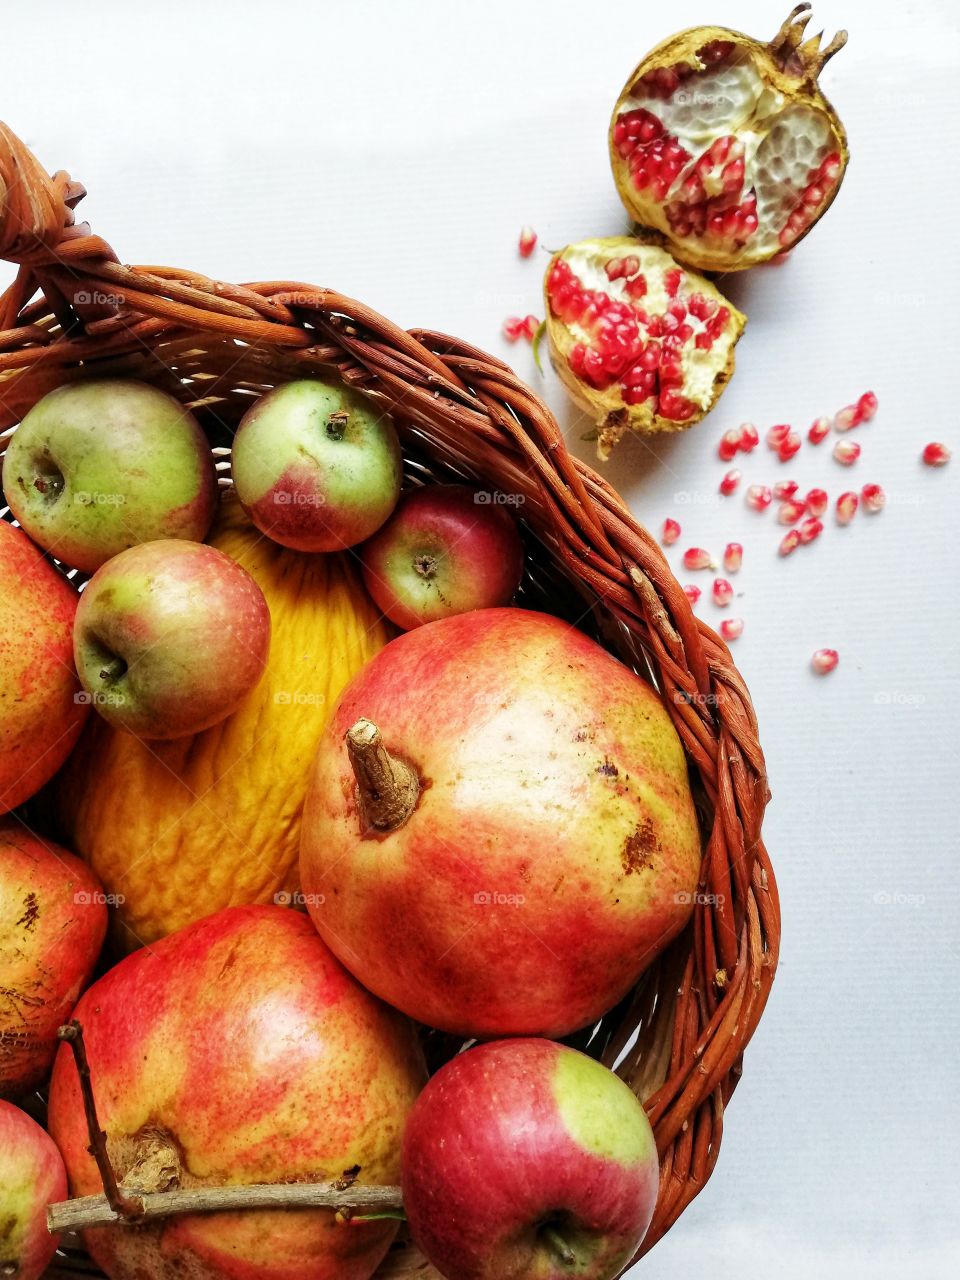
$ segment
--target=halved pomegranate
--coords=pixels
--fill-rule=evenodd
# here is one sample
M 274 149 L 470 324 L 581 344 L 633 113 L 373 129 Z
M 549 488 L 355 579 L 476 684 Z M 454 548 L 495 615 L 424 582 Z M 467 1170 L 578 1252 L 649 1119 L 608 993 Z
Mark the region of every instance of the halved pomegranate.
M 630 237 L 588 239 L 563 249 L 550 260 L 545 279 L 547 330 L 553 364 L 572 397 L 598 421 L 598 456 L 604 461 L 627 428 L 646 433 L 683 430 L 701 419 L 712 407 L 734 371 L 734 349 L 747 320 L 709 281 L 679 266 L 665 250 Z
M 685 31 L 658 45 L 636 68 L 618 99 L 611 123 L 610 148 L 615 181 L 626 208 L 639 224 L 659 230 L 677 259 L 702 270 L 737 270 L 761 263 L 789 249 L 812 228 L 832 202 L 842 181 L 848 158 L 845 129 L 816 82 L 825 62 L 847 42 L 843 30 L 821 49 L 821 35 L 803 41 L 811 5 L 798 4 L 769 45 L 723 27 L 701 27 Z

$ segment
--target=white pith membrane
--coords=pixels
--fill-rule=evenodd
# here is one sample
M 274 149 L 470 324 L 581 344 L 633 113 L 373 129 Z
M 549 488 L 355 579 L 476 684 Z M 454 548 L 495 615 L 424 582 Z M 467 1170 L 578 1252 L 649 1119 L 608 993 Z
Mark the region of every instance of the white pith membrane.
M 731 46 L 733 51 L 711 66 L 707 47 L 699 51 L 700 69 L 680 62 L 664 74 L 680 81 L 671 91 L 668 81 L 640 77 L 617 106 L 615 125 L 631 112 L 649 112 L 688 155 L 662 196 L 654 191 L 655 182 L 639 188 L 632 166 L 643 165 L 643 147 L 628 154 L 617 147 L 618 184 L 639 220 L 668 234 L 682 259 L 684 246 L 760 261 L 788 248 L 817 218 L 832 195 L 840 169 L 841 142 L 825 110 L 794 101 L 764 82 L 756 56 L 744 46 Z M 731 233 L 700 227 L 694 232 L 685 227 L 685 208 L 693 208 L 702 222 L 703 197 L 694 200 L 687 184 L 697 181 L 698 161 L 704 163 L 700 183 L 714 215 L 742 207 L 750 214 L 750 196 L 755 197 L 756 230 L 749 234 L 743 225 Z M 712 164 L 703 159 L 713 145 L 732 137 L 741 145 L 744 174 L 733 190 L 724 190 L 723 170 L 729 159 Z
M 644 431 L 681 429 L 702 418 L 720 394 L 732 369 L 733 351 L 746 319 L 705 278 L 679 265 L 664 249 L 625 237 L 591 239 L 566 247 L 547 271 L 547 326 L 555 359 L 561 363 L 564 379 L 599 420 L 601 458 L 627 427 Z M 617 342 L 599 343 L 596 323 L 584 323 L 559 301 L 555 281 L 557 262 L 567 265 L 579 290 L 598 301 L 602 316 L 609 300 L 631 310 L 636 330 L 636 347 L 626 347 L 630 354 L 622 369 L 610 374 L 604 371 L 594 381 L 578 372 L 577 351 L 618 351 Z M 663 397 L 659 369 L 651 371 L 657 382 L 648 396 L 624 394 L 644 350 L 655 349 L 662 360 L 666 355 L 665 342 L 679 371 L 679 382 L 669 384 L 676 394 Z M 666 321 L 672 303 L 680 303 L 687 313 L 664 333 L 650 333 Z M 633 258 L 638 268 L 629 278 L 609 276 L 610 264 L 630 263 Z M 628 285 L 642 277 L 645 287 L 640 296 L 632 296 Z M 682 341 L 677 339 L 678 325 L 691 331 Z M 631 332 L 631 322 L 624 322 L 624 332 Z

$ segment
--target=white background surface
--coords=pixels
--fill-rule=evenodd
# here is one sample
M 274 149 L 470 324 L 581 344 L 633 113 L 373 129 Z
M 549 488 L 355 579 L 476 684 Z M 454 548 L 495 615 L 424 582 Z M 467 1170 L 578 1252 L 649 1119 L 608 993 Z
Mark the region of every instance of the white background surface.
M 854 159 L 836 205 L 785 266 L 721 284 L 750 317 L 734 381 L 715 414 L 688 435 L 657 445 L 628 440 L 607 471 L 640 517 L 654 528 L 670 513 L 683 523 L 682 542 L 718 550 L 733 536 L 747 548 L 734 609 L 747 623 L 736 651 L 757 703 L 774 796 L 765 828 L 784 902 L 782 969 L 727 1118 L 720 1164 L 707 1190 L 636 1272 L 652 1280 L 697 1272 L 718 1280 L 790 1277 L 926 1279 L 955 1274 L 960 1194 L 956 1152 L 957 934 L 957 485 L 960 461 L 937 473 L 917 463 L 924 442 L 941 438 L 960 450 L 952 326 L 959 285 L 955 247 L 958 27 L 951 0 L 822 0 L 812 29 L 849 27 L 851 44 L 828 66 L 823 83 L 847 124 Z M 173 263 L 229 279 L 291 278 L 338 287 L 404 324 L 446 329 L 510 358 L 555 407 L 576 450 L 589 424 L 568 408 L 552 373 L 540 381 L 527 347 L 508 348 L 498 335 L 504 315 L 537 311 L 544 256 L 522 263 L 514 250 L 519 225 L 530 222 L 548 247 L 625 228 L 606 158 L 605 128 L 622 81 L 650 46 L 682 26 L 710 20 L 771 37 L 782 6 L 744 0 L 675 0 L 662 12 L 640 2 L 203 4 L 32 4 L 5 7 L 0 113 L 50 168 L 67 167 L 92 193 L 81 209 L 126 261 Z M 807 425 L 872 387 L 881 400 L 877 419 L 858 433 L 864 456 L 851 472 L 832 462 L 829 441 L 783 468 L 763 446 L 744 465 L 745 483 L 789 477 L 836 493 L 875 479 L 888 489 L 888 510 L 827 533 L 788 561 L 777 560 L 778 525 L 717 494 L 719 433 L 742 421 Z M 825 681 L 808 673 L 809 654 L 823 644 L 840 649 L 841 667 Z M 722 617 L 704 596 L 701 615 Z

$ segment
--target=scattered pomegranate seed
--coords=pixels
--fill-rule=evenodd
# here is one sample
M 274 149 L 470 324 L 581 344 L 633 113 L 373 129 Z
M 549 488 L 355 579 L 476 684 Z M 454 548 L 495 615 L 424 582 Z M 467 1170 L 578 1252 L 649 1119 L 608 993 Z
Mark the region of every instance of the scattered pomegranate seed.
M 811 667 L 817 675 L 825 675 L 830 673 L 837 667 L 839 660 L 838 652 L 834 649 L 822 648 L 814 652 L 811 659 Z
M 727 472 L 722 479 L 719 486 L 719 492 L 727 497 L 736 491 L 742 477 L 742 472 L 738 469 L 734 468 Z
M 779 546 L 778 550 L 779 556 L 788 556 L 799 546 L 801 541 L 799 532 L 796 528 L 792 528 L 786 533 Z
M 752 452 L 757 446 L 759 442 L 759 433 L 757 429 L 753 424 L 747 423 L 741 425 L 740 430 L 740 448 L 745 452 Z
M 834 427 L 837 432 L 846 432 L 859 424 L 860 419 L 856 405 L 848 405 L 841 409 L 836 415 L 834 419 Z
M 725 607 L 729 605 L 733 598 L 733 588 L 728 580 L 720 578 L 716 578 L 713 583 L 712 592 L 713 601 L 719 607 Z
M 685 594 L 692 605 L 696 605 L 701 595 L 701 589 L 693 584 L 687 584 L 683 589 Z
M 739 431 L 735 429 L 731 429 L 724 432 L 718 446 L 718 455 L 722 461 L 731 461 L 739 450 L 741 443 L 741 435 Z
M 677 521 L 671 518 L 666 518 L 663 523 L 661 535 L 662 542 L 667 545 L 672 545 L 678 540 L 681 534 L 681 526 Z
M 730 573 L 735 573 L 739 571 L 742 565 L 743 551 L 742 545 L 736 542 L 727 543 L 723 557 L 723 566 L 726 571 Z
M 785 462 L 794 457 L 801 447 L 802 443 L 802 439 L 798 433 L 790 430 L 784 438 L 777 450 L 778 457 L 781 462 Z
M 794 498 L 799 488 L 797 481 L 788 480 L 775 483 L 773 490 L 774 498 L 780 501 Z
M 825 416 L 821 416 L 816 419 L 808 430 L 808 438 L 811 443 L 816 445 L 822 442 L 830 432 L 832 424 L 830 418 Z
M 793 525 L 805 514 L 805 505 L 801 502 L 795 502 L 791 500 L 785 500 L 781 504 L 778 514 L 778 522 L 785 525 Z
M 744 623 L 742 619 L 738 618 L 729 618 L 723 620 L 720 624 L 720 632 L 723 639 L 728 641 L 739 638 L 742 634 L 744 627 Z
M 522 334 L 528 341 L 532 342 L 535 337 L 541 322 L 538 316 L 531 314 L 525 317 L 522 323 Z
M 810 516 L 803 520 L 800 525 L 798 530 L 801 543 L 805 545 L 810 543 L 820 536 L 823 530 L 823 524 L 818 518 Z
M 772 490 L 767 486 L 755 484 L 748 487 L 746 494 L 746 501 L 748 506 L 757 511 L 764 511 L 771 504 L 773 497 Z
M 853 441 L 845 440 L 840 440 L 835 446 L 833 452 L 833 456 L 838 463 L 845 466 L 850 466 L 854 464 L 860 456 L 861 450 L 860 445 Z
M 536 246 L 538 237 L 535 231 L 528 226 L 524 226 L 521 230 L 518 245 L 520 256 L 524 258 L 529 258 L 532 254 Z
M 856 410 L 859 421 L 866 422 L 870 421 L 875 416 L 878 406 L 878 400 L 876 395 L 872 391 L 868 391 L 862 394 L 856 403 Z
M 886 504 L 886 496 L 880 484 L 867 484 L 862 487 L 861 496 L 865 509 L 871 513 L 879 513 Z
M 511 342 L 516 342 L 521 336 L 525 334 L 525 321 L 519 317 L 508 317 L 503 321 L 502 332 L 504 337 Z
M 938 442 L 931 442 L 926 445 L 922 454 L 922 459 L 925 464 L 929 466 L 943 466 L 947 464 L 951 457 L 951 451 L 945 444 Z
M 857 494 L 851 491 L 846 491 L 839 496 L 836 503 L 836 520 L 842 525 L 848 525 L 852 520 L 859 505 L 859 499 Z
M 825 490 L 818 488 L 812 488 L 807 494 L 804 500 L 806 509 L 811 516 L 818 517 L 824 514 L 827 508 L 829 499 Z
M 791 427 L 787 424 L 779 424 L 771 427 L 766 434 L 766 443 L 771 450 L 777 451 L 791 432 Z
M 691 570 L 697 570 L 710 568 L 714 568 L 714 563 L 709 552 L 701 548 L 693 547 L 684 552 L 683 559 L 683 564 L 686 569 Z

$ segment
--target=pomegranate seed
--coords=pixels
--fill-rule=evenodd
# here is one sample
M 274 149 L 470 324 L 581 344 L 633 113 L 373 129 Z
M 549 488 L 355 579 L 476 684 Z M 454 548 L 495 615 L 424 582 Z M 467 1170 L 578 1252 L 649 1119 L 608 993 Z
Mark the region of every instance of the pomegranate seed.
M 800 525 L 798 530 L 801 543 L 805 545 L 810 543 L 820 536 L 823 530 L 823 525 L 821 521 L 815 517 L 810 516 L 803 520 Z
M 781 462 L 785 462 L 794 457 L 801 447 L 802 443 L 802 439 L 798 433 L 790 430 L 784 438 L 777 450 L 778 457 Z
M 880 484 L 867 484 L 862 487 L 861 495 L 865 510 L 871 513 L 879 513 L 886 504 L 886 496 Z
M 736 618 L 729 618 L 723 620 L 720 624 L 720 632 L 723 639 L 728 641 L 739 638 L 742 634 L 744 627 L 744 623 L 742 619 Z
M 733 598 L 733 589 L 731 584 L 726 579 L 716 578 L 713 584 L 712 593 L 714 603 L 719 607 L 727 607 Z
M 766 443 L 771 450 L 777 451 L 791 432 L 791 427 L 787 424 L 779 424 L 771 427 L 766 434 Z
M 718 455 L 722 461 L 731 461 L 740 449 L 741 437 L 739 431 L 731 429 L 723 433 L 718 448 Z
M 788 480 L 779 482 L 774 485 L 773 490 L 774 498 L 780 501 L 794 498 L 799 488 L 798 482 Z
M 745 452 L 752 452 L 757 446 L 759 442 L 759 433 L 757 429 L 753 424 L 746 423 L 741 425 L 739 433 L 740 439 L 740 448 Z
M 846 432 L 859 424 L 860 420 L 856 405 L 848 405 L 839 411 L 834 418 L 834 426 L 836 431 L 841 433 Z
M 846 525 L 852 521 L 859 505 L 859 499 L 857 494 L 851 491 L 843 492 L 838 498 L 836 505 L 836 519 L 839 524 Z
M 951 450 L 945 445 L 939 442 L 931 442 L 926 445 L 922 454 L 922 459 L 925 464 L 929 466 L 943 466 L 947 464 L 951 457 Z
M 683 589 L 685 594 L 692 605 L 696 605 L 701 595 L 701 589 L 692 584 L 687 584 Z
M 537 243 L 537 235 L 535 231 L 528 226 L 524 226 L 521 230 L 518 245 L 519 252 L 521 257 L 526 258 L 531 256 Z
M 738 486 L 742 477 L 742 472 L 738 469 L 734 468 L 727 472 L 722 479 L 719 485 L 719 490 L 722 495 L 729 496 L 734 492 Z
M 687 550 L 683 556 L 683 564 L 686 569 L 691 570 L 697 570 L 710 568 L 714 568 L 714 563 L 709 552 L 701 548 L 694 547 Z
M 778 514 L 778 522 L 785 525 L 794 525 L 804 515 L 805 509 L 803 502 L 795 502 L 791 500 L 786 500 L 781 505 Z
M 828 494 L 823 489 L 817 488 L 812 488 L 807 494 L 804 501 L 806 509 L 811 516 L 818 517 L 824 514 L 828 505 Z
M 767 486 L 754 484 L 756 485 L 750 485 L 746 492 L 746 501 L 748 506 L 757 511 L 764 511 L 771 503 L 773 496 L 771 489 Z
M 859 421 L 866 422 L 870 421 L 875 416 L 878 406 L 878 400 L 876 395 L 872 391 L 868 391 L 862 394 L 856 403 L 856 410 L 858 415 Z
M 808 438 L 811 443 L 816 445 L 822 442 L 831 431 L 831 419 L 825 416 L 821 416 L 815 420 L 809 429 L 808 434 Z
M 522 334 L 528 341 L 532 342 L 535 337 L 541 321 L 536 315 L 530 314 L 525 317 L 522 323 Z
M 742 545 L 736 542 L 727 543 L 724 553 L 723 560 L 723 566 L 726 571 L 730 573 L 735 573 L 739 571 L 742 565 L 743 551 Z
M 666 518 L 663 523 L 661 535 L 662 542 L 667 545 L 672 545 L 678 540 L 681 534 L 681 526 L 677 521 L 671 518 Z
M 503 321 L 502 332 L 504 337 L 511 342 L 516 342 L 524 332 L 525 321 L 519 317 L 508 317 Z
M 779 546 L 778 550 L 779 556 L 788 556 L 799 546 L 801 541 L 799 532 L 796 528 L 792 528 L 786 533 Z
M 843 440 L 837 442 L 833 451 L 833 455 L 836 461 L 842 465 L 846 466 L 850 466 L 854 464 L 860 456 L 861 450 L 860 445 L 853 441 Z
M 814 652 L 811 659 L 811 667 L 817 675 L 825 675 L 830 673 L 837 667 L 839 660 L 838 652 L 834 649 L 822 648 Z

